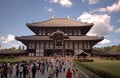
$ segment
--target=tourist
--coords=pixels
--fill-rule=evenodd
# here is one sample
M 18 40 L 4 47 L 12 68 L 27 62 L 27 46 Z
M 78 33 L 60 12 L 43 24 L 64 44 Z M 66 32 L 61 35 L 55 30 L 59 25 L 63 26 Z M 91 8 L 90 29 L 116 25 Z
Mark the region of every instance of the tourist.
M 44 75 L 45 69 L 45 63 L 43 61 L 42 66 L 42 75 Z
M 47 72 L 48 72 L 49 65 L 47 61 L 46 64 L 45 64 Z
M 63 70 L 65 73 L 66 64 L 64 64 L 63 66 Z
M 72 67 L 73 75 L 75 75 L 76 68 L 74 64 Z
M 0 70 L 2 67 L 2 63 L 0 63 Z
M 10 65 L 8 68 L 8 72 L 9 78 L 11 78 L 11 76 L 13 72 L 13 66 L 11 62 Z
M 36 72 L 36 65 L 34 64 L 32 68 L 32 78 L 35 78 Z
M 54 70 L 52 65 L 48 75 L 48 78 L 54 78 Z
M 72 72 L 70 70 L 70 68 L 69 68 L 66 74 L 66 78 L 72 78 Z
M 26 64 L 23 64 L 23 78 L 26 78 L 26 74 L 27 68 Z
M 28 77 L 28 71 L 29 69 L 28 64 L 26 64 L 26 74 Z
M 30 64 L 27 65 L 28 75 L 27 73 L 28 77 L 26 78 L 30 78 L 31 66 Z
M 38 63 L 39 65 L 38 69 L 39 67 L 38 71 L 40 72 L 41 64 L 40 60 Z
M 36 68 L 38 72 L 39 70 L 39 62 L 36 62 Z
M 2 64 L 1 67 L 0 72 L 1 74 L 1 78 L 4 78 L 4 74 L 5 70 L 4 64 Z
M 75 78 L 79 78 L 79 73 L 78 69 L 76 69 L 75 76 Z
M 4 68 L 5 66 L 4 70 L 5 68 L 4 73 L 4 77 L 7 78 L 8 71 L 8 67 L 6 62 Z
M 21 64 L 19 69 L 20 71 L 20 78 L 22 78 L 23 68 L 22 64 Z
M 62 66 L 63 65 L 59 64 L 59 72 L 62 72 Z
M 58 78 L 58 75 L 59 71 L 57 66 L 55 70 L 56 78 Z
M 15 78 L 19 78 L 19 64 L 17 64 L 16 67 L 16 73 Z

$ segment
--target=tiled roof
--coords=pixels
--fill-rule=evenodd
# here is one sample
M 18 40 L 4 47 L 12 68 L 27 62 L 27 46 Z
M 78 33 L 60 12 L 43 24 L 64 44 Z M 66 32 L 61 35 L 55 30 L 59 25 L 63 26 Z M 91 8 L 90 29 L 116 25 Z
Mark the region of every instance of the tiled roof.
M 61 35 L 59 34 L 63 35 L 64 38 L 68 38 L 68 34 L 66 34 L 63 32 L 59 30 L 58 30 L 54 32 L 50 35 L 50 38 L 53 38 L 54 35 Z
M 16 37 L 16 39 L 21 41 L 24 40 L 53 40 L 48 37 L 50 36 L 42 36 L 34 35 L 32 36 L 28 36 Z M 69 36 L 69 39 L 64 39 L 67 40 L 103 40 L 103 37 L 91 36 Z
M 103 37 L 91 36 L 69 36 L 70 38 L 70 40 L 103 40 Z
M 50 36 L 38 36 L 34 35 L 32 36 L 26 36 L 16 37 L 17 40 L 53 40 L 48 37 Z
M 25 51 L 21 51 L 15 50 L 17 51 L 10 51 L 4 52 L 0 52 L 0 54 L 22 54 L 27 53 Z
M 25 25 L 32 27 L 67 27 L 65 26 L 73 27 L 78 26 L 76 27 L 80 26 L 84 27 L 85 26 L 93 26 L 93 23 L 85 23 L 74 20 L 70 18 L 55 18 L 51 19 L 44 21 L 32 23 L 28 23 Z
M 99 52 L 95 51 L 93 53 L 94 55 L 107 56 L 113 56 L 120 55 L 120 52 L 109 52 L 111 51 L 107 52 L 101 52 L 103 51 Z

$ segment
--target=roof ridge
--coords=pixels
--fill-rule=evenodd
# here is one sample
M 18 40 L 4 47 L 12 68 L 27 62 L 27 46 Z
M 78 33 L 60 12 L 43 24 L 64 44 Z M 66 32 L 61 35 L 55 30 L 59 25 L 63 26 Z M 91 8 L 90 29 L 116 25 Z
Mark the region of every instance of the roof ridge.
M 52 18 L 47 20 L 37 22 L 29 23 L 25 24 L 28 26 L 39 26 L 43 27 L 48 26 L 58 26 L 56 27 L 61 26 L 92 26 L 95 24 L 86 22 L 81 22 L 81 21 L 70 18 Z

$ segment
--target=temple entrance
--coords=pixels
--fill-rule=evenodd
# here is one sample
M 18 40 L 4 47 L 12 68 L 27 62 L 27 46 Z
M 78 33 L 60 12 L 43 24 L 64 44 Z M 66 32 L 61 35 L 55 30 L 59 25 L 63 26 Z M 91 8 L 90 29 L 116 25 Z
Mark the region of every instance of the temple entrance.
M 44 56 L 52 56 L 53 54 L 53 49 L 45 49 L 44 52 Z
M 52 33 L 50 36 L 51 39 L 53 39 L 54 48 L 53 49 L 54 53 L 53 51 L 54 54 L 52 55 L 62 55 L 64 57 L 65 56 L 64 49 L 64 39 L 70 38 L 67 36 L 69 35 L 67 35 L 63 32 L 59 30 L 57 30 L 57 31 Z
M 62 55 L 63 50 L 61 49 L 56 49 L 54 53 L 54 55 Z
M 72 49 L 66 49 L 65 51 L 65 55 L 69 56 L 70 55 L 74 55 L 74 50 Z
M 54 54 L 53 53 L 53 49 L 45 49 L 44 52 L 44 56 L 49 56 L 58 55 L 62 55 L 63 51 L 62 49 L 55 49 Z

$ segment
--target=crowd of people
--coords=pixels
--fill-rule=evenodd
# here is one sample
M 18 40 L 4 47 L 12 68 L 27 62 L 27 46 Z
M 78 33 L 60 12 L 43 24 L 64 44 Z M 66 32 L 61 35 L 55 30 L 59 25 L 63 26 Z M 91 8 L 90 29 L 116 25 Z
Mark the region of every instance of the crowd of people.
M 1 75 L 0 77 L 3 78 L 14 78 L 12 77 L 17 78 L 39 78 L 41 77 L 37 77 L 36 74 L 36 73 L 42 75 L 42 76 L 46 75 L 45 71 L 46 73 L 47 71 L 47 78 L 60 78 L 60 73 L 65 73 L 65 78 L 79 78 L 79 74 L 78 70 L 75 65 L 72 64 L 71 61 L 65 58 L 64 59 L 62 58 L 42 58 L 42 59 L 34 61 L 25 62 L 25 61 L 18 63 L 14 64 L 10 63 L 0 63 L 0 75 Z M 13 73 L 14 71 L 14 75 L 13 77 Z

